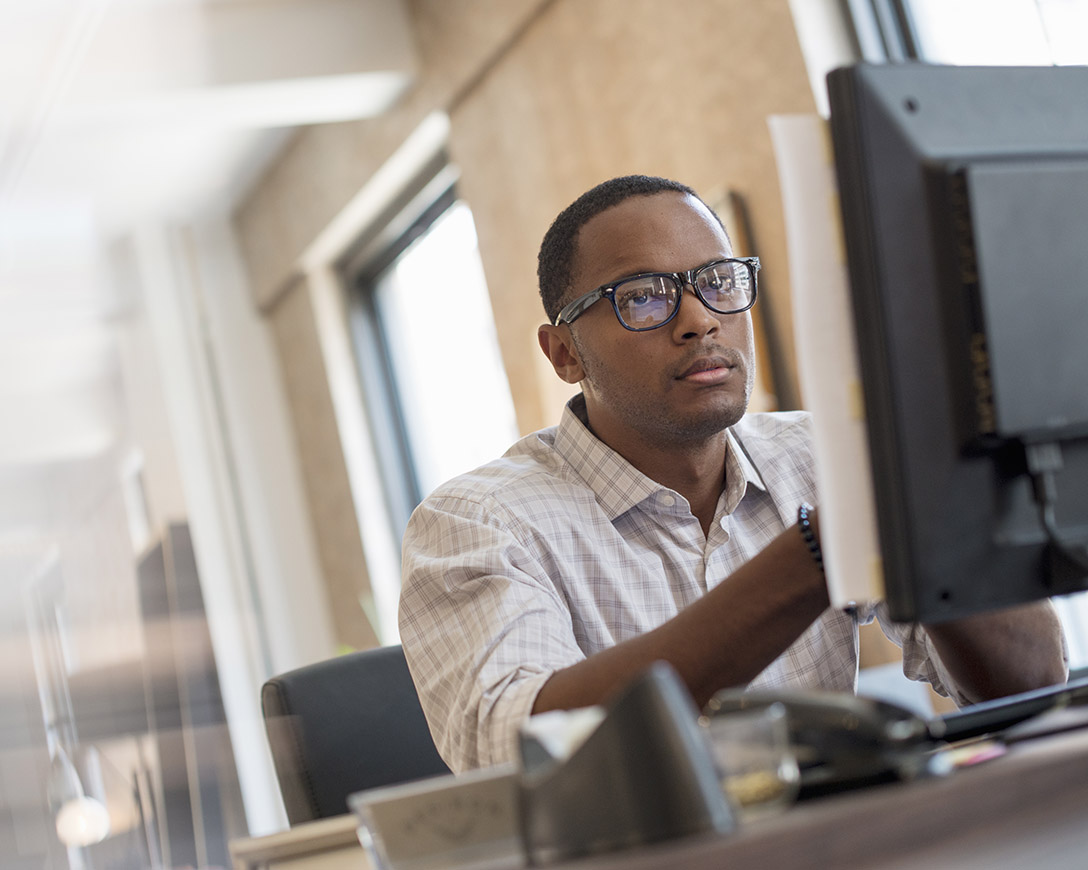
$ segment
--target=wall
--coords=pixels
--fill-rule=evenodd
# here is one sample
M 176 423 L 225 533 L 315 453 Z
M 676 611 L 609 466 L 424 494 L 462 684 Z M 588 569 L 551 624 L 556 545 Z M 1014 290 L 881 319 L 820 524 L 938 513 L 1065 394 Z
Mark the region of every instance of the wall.
M 762 256 L 760 310 L 774 310 L 783 331 L 792 329 L 786 297 L 788 278 L 776 172 L 765 120 L 769 114 L 815 111 L 787 3 L 738 0 L 628 0 L 582 3 L 554 2 L 520 41 L 451 113 L 451 153 L 463 172 L 461 190 L 474 212 L 504 356 L 522 426 L 526 431 L 556 422 L 559 403 L 568 394 L 539 352 L 534 334 L 543 314 L 535 293 L 535 265 L 539 242 L 554 216 L 580 193 L 605 178 L 628 173 L 663 175 L 687 182 L 715 206 L 737 190 L 750 205 L 755 247 L 737 252 Z
M 367 561 L 358 518 L 358 499 L 353 500 L 341 442 L 302 264 L 304 255 L 433 110 L 445 111 L 450 117 L 449 149 L 461 172 L 460 191 L 474 212 L 504 360 L 522 432 L 553 424 L 570 389 L 556 379 L 536 346 L 535 331 L 543 317 L 534 282 L 538 241 L 557 212 L 582 191 L 608 177 L 633 171 L 671 176 L 690 184 L 716 205 L 732 190 L 742 195 L 751 213 L 751 238 L 737 247 L 762 257 L 760 315 L 789 336 L 788 279 L 777 179 L 765 118 L 771 114 L 815 111 L 787 0 L 411 0 L 411 10 L 420 59 L 420 80 L 400 105 L 379 119 L 309 128 L 301 132 L 236 213 L 235 224 L 256 302 L 273 327 L 306 476 L 307 493 L 334 612 L 355 608 L 368 593 Z M 759 398 L 762 408 L 778 405 L 774 395 Z M 793 368 L 788 340 L 784 352 L 786 370 Z

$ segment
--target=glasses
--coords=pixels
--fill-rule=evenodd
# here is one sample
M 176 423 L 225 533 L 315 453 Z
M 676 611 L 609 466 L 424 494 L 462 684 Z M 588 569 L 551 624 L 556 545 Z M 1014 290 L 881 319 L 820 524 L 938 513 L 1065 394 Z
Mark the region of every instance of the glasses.
M 718 314 L 736 314 L 750 309 L 755 302 L 757 293 L 756 278 L 760 265 L 758 257 L 719 259 L 685 272 L 651 272 L 623 278 L 613 283 L 604 285 L 574 300 L 561 310 L 552 325 L 571 324 L 601 298 L 608 298 L 622 326 L 631 331 L 645 331 L 663 326 L 675 317 L 685 287 L 690 285 L 703 305 Z

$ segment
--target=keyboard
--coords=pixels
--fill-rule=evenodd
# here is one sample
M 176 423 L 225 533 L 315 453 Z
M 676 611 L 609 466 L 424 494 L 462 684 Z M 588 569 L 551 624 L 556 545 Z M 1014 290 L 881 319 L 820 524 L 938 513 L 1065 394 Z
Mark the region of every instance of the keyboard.
M 1079 677 L 1066 683 L 975 704 L 930 720 L 930 732 L 934 737 L 951 742 L 988 734 L 994 734 L 1049 710 L 1070 706 L 1088 704 L 1088 677 Z

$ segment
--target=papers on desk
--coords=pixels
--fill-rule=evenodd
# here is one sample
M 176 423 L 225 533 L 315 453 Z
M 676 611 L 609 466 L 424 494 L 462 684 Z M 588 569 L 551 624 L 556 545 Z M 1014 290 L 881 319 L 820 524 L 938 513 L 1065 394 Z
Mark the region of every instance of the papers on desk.
M 869 461 L 868 444 L 835 175 L 826 122 L 816 116 L 774 116 L 768 119 L 777 161 L 786 223 L 798 368 L 804 403 L 814 416 L 814 442 L 820 498 L 821 542 L 832 606 L 840 607 L 884 597 L 884 586 Z
M 593 706 L 572 710 L 554 710 L 532 716 L 522 725 L 521 734 L 523 755 L 526 751 L 526 742 L 532 740 L 549 759 L 564 760 L 570 757 L 598 727 L 606 715 L 606 709 L 600 706 Z
M 515 870 L 525 866 L 518 814 L 518 772 L 514 764 L 496 767 L 359 792 L 349 797 L 349 805 L 359 821 L 358 837 L 377 870 Z
M 950 746 L 939 750 L 937 754 L 949 772 L 955 769 L 977 765 L 1000 757 L 1006 753 L 1007 749 L 1003 742 L 991 739 L 976 740 L 959 745 Z
M 229 846 L 233 870 L 298 870 L 302 867 L 312 870 L 368 870 L 369 865 L 358 841 L 355 818 L 348 814 L 322 819 L 298 825 L 288 830 L 262 836 L 232 840 Z

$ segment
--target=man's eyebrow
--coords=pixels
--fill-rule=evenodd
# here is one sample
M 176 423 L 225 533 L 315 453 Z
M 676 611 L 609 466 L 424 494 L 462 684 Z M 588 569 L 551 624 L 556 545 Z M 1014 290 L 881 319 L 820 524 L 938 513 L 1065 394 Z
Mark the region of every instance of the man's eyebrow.
M 667 270 L 648 268 L 635 271 L 626 271 L 608 282 L 604 285 L 615 283 L 630 278 L 638 277 L 643 275 L 656 274 L 673 274 Z
M 678 273 L 683 274 L 684 270 L 672 270 L 648 268 L 633 272 L 628 271 L 602 284 L 596 285 L 599 287 L 608 287 L 626 279 L 639 277 L 645 275 L 674 275 Z M 735 255 L 731 253 L 726 253 L 712 258 L 692 267 L 692 271 L 697 271 L 702 268 L 716 262 L 727 259 L 734 259 Z

